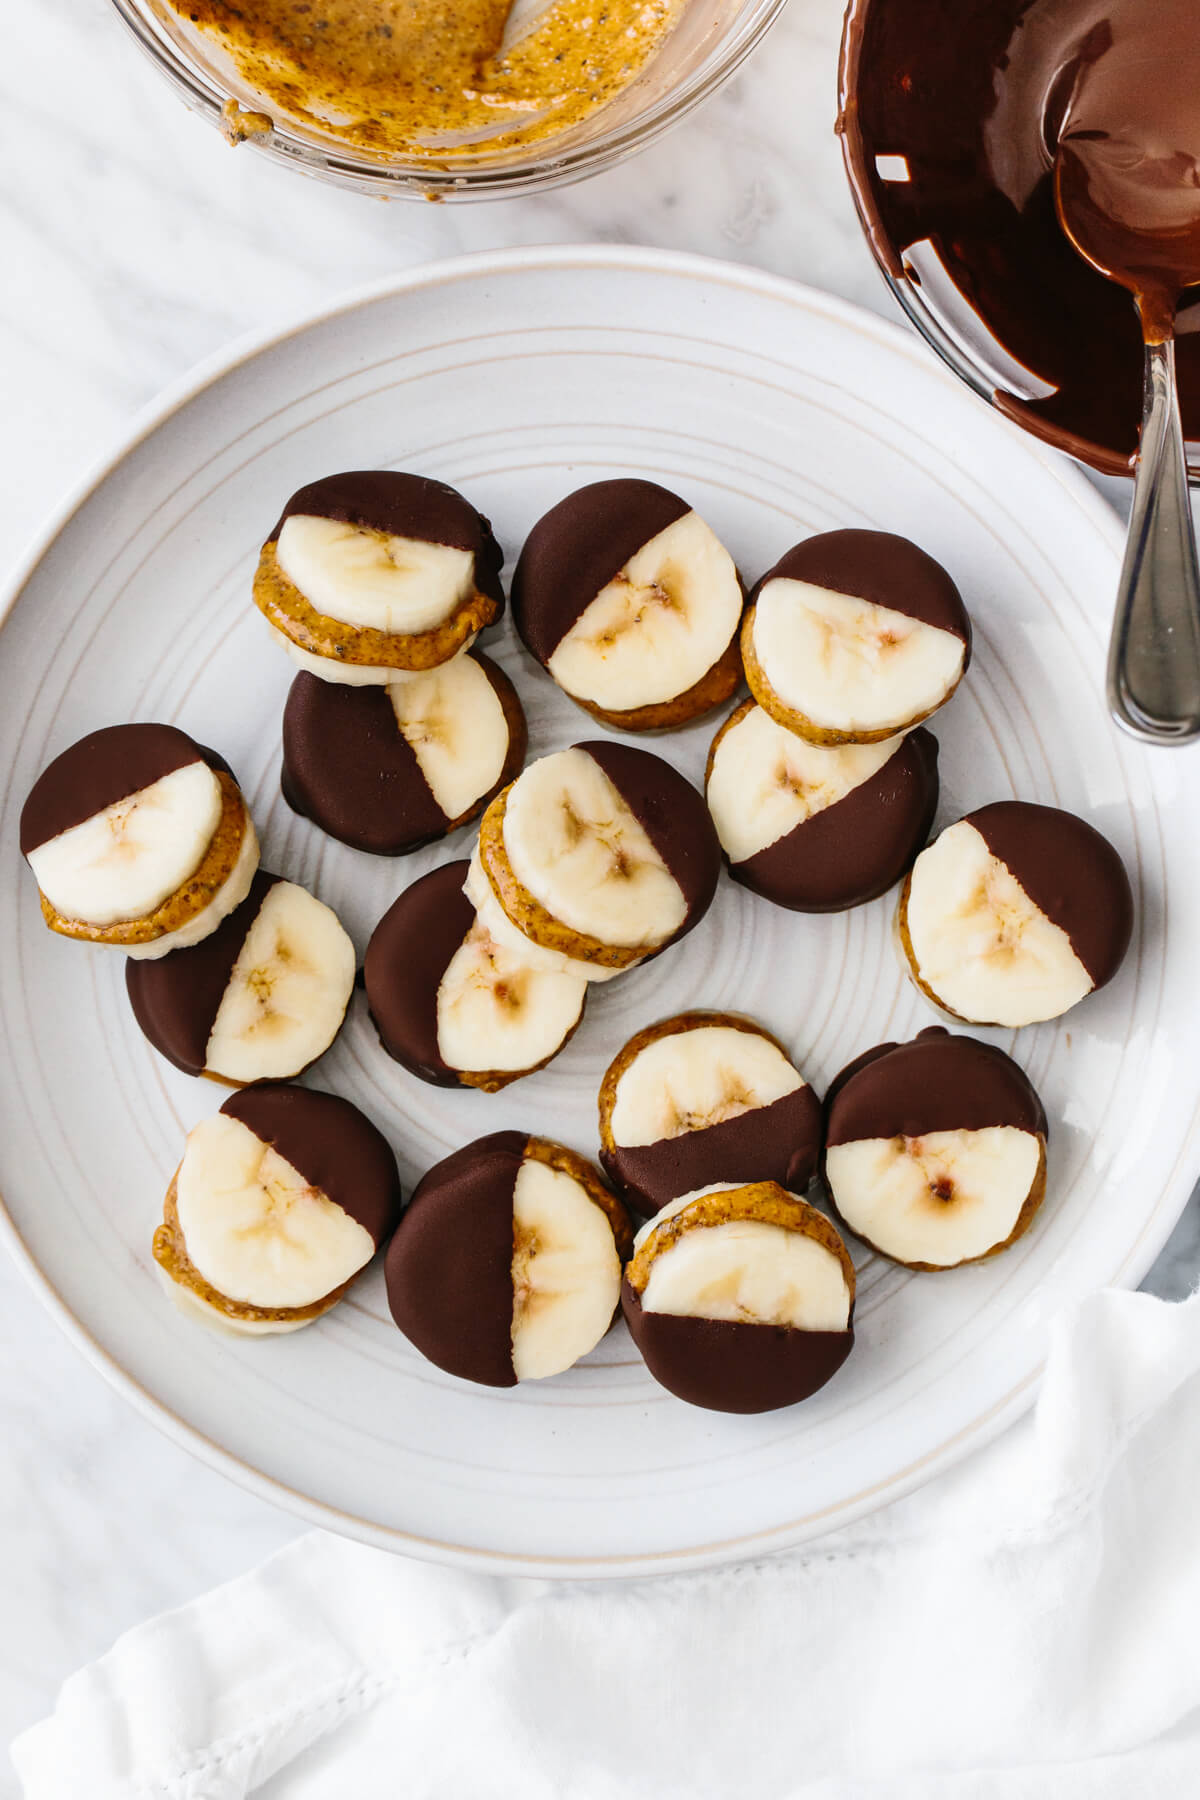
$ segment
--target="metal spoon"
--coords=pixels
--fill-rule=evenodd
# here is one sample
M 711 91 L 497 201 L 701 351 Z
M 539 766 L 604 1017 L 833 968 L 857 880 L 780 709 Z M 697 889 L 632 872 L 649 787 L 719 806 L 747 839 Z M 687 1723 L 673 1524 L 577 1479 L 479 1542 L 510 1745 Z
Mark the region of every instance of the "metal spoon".
M 1182 745 L 1200 736 L 1200 578 L 1175 371 L 1175 315 L 1181 290 L 1200 280 L 1200 163 L 1188 152 L 1148 153 L 1142 144 L 1099 130 L 1067 130 L 1060 140 L 1055 164 L 1055 202 L 1061 225 L 1078 252 L 1104 276 L 1129 288 L 1137 304 L 1145 341 L 1144 407 L 1126 552 L 1120 578 L 1108 665 L 1107 698 L 1116 723 L 1145 743 Z M 1199 117 L 1189 125 L 1200 141 Z

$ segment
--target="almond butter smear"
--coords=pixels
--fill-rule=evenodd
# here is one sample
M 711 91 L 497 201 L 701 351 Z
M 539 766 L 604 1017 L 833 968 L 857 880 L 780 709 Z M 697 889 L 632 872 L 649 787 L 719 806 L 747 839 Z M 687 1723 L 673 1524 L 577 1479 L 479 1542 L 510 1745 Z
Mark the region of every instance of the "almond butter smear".
M 504 43 L 513 0 L 241 0 L 168 0 L 175 12 L 223 54 L 259 104 L 278 116 L 370 152 L 443 160 L 477 150 L 482 137 L 492 151 L 531 144 L 575 126 L 622 90 L 645 66 L 677 19 L 687 0 L 559 0 L 533 19 L 533 29 Z

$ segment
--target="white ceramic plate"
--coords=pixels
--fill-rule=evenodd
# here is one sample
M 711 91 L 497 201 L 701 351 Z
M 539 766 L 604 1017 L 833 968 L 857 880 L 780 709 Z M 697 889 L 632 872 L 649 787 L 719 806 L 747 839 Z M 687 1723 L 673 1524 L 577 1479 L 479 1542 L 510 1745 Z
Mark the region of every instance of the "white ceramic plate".
M 220 365 L 166 403 L 59 521 L 27 570 L 0 642 L 0 757 L 8 774 L 0 871 L 0 1046 L 5 1068 L 0 1170 L 11 1246 L 67 1329 L 113 1382 L 177 1440 L 262 1495 L 376 1544 L 501 1572 L 607 1575 L 705 1565 L 797 1542 L 900 1495 L 991 1436 L 1030 1402 L 1054 1315 L 1073 1295 L 1141 1279 L 1179 1214 L 1199 1165 L 1196 1068 L 1199 1060 L 1196 753 L 1145 751 L 1118 738 L 1102 706 L 1102 637 L 1117 567 L 1117 522 L 1081 477 L 986 411 L 906 335 L 827 298 L 747 271 L 660 253 L 594 248 L 495 255 L 423 269 Z M 403 862 L 372 859 L 339 846 L 290 813 L 278 795 L 278 732 L 290 669 L 248 601 L 257 547 L 290 490 L 324 472 L 379 465 L 413 468 L 455 482 L 490 515 L 510 553 L 542 510 L 576 484 L 620 472 L 649 475 L 693 499 L 753 579 L 799 536 L 841 524 L 874 525 L 912 534 L 958 577 L 975 620 L 977 656 L 964 688 L 935 726 L 942 745 L 942 820 L 1012 794 L 1078 809 L 1118 842 L 1139 897 L 1137 939 L 1118 981 L 1059 1023 L 1018 1034 L 1014 1050 L 1043 1094 L 1052 1124 L 1050 1199 L 1017 1248 L 983 1268 L 916 1277 L 862 1258 L 855 1355 L 830 1387 L 802 1408 L 748 1420 L 693 1411 L 653 1386 L 620 1327 L 573 1373 L 511 1392 L 472 1388 L 426 1365 L 391 1326 L 377 1269 L 325 1321 L 295 1337 L 245 1343 L 212 1335 L 177 1316 L 155 1281 L 149 1241 L 186 1129 L 221 1103 L 221 1090 L 175 1073 L 146 1046 L 127 1009 L 121 959 L 47 934 L 15 842 L 20 801 L 43 763 L 86 730 L 131 718 L 168 719 L 224 751 L 241 777 L 264 839 L 267 866 L 310 884 L 342 914 L 360 949 L 393 895 L 436 862 L 468 853 L 469 833 Z M 392 1136 L 407 1185 L 451 1148 L 494 1128 L 524 1126 L 596 1153 L 595 1096 L 606 1061 L 636 1027 L 687 1006 L 738 1008 L 781 1034 L 818 1088 L 862 1048 L 931 1022 L 893 960 L 887 901 L 825 920 L 784 914 L 724 881 L 711 914 L 681 948 L 593 996 L 583 1028 L 558 1064 L 495 1097 L 425 1087 L 382 1054 L 358 997 L 343 1037 L 312 1078 L 357 1100 Z M 595 733 L 518 648 L 507 624 L 489 648 L 519 681 L 537 754 Z M 653 746 L 698 781 L 714 725 L 704 723 Z

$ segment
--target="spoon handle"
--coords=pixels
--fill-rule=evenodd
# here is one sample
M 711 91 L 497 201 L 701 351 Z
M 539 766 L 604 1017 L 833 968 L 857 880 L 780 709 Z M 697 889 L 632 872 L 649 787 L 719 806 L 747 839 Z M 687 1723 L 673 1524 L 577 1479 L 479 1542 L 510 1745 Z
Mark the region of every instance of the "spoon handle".
M 1176 383 L 1174 341 L 1146 344 L 1144 411 L 1126 551 L 1120 579 L 1109 657 L 1107 695 L 1112 716 L 1124 729 L 1146 743 L 1179 745 L 1200 736 L 1200 578 Z

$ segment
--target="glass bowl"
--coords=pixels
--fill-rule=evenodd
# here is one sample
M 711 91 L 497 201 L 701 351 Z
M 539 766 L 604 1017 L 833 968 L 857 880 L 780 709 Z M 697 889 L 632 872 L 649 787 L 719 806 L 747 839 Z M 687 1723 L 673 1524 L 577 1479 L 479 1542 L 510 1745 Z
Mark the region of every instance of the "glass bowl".
M 847 174 L 862 227 L 889 289 L 917 331 L 967 385 L 1010 418 L 1046 442 L 1107 475 L 1130 475 L 1138 417 L 1131 417 L 1129 450 L 1069 432 L 1028 405 L 1055 391 L 1009 353 L 947 269 L 932 238 L 909 244 L 896 240 L 889 225 L 889 184 L 911 179 L 904 154 L 872 155 L 859 105 L 869 94 L 859 72 L 866 57 L 903 61 L 903 67 L 885 68 L 875 91 L 903 89 L 906 106 L 922 108 L 921 117 L 943 117 L 948 81 L 987 94 L 991 71 L 980 63 L 970 33 L 973 12 L 978 13 L 987 0 L 943 0 L 936 33 L 906 31 L 906 15 L 918 0 L 849 0 L 843 30 L 839 75 L 839 129 Z M 1200 354 L 1200 305 L 1180 312 L 1177 343 L 1180 361 Z M 1141 344 L 1131 304 L 1128 341 L 1123 347 L 1131 396 L 1140 388 Z M 1200 441 L 1189 439 L 1188 454 L 1192 482 L 1200 481 Z M 921 0 L 921 18 L 929 24 L 929 0 Z
M 510 197 L 573 182 L 606 168 L 641 149 L 715 92 L 744 61 L 782 10 L 787 0 L 691 0 L 662 46 L 632 82 L 590 118 L 532 146 L 493 150 L 485 142 L 440 161 L 373 154 L 287 119 L 246 135 L 244 140 L 261 153 L 318 178 L 369 195 L 441 200 Z M 189 33 L 166 0 L 111 0 L 129 32 L 190 108 L 229 136 L 231 103 L 252 112 L 263 104 L 195 33 Z

